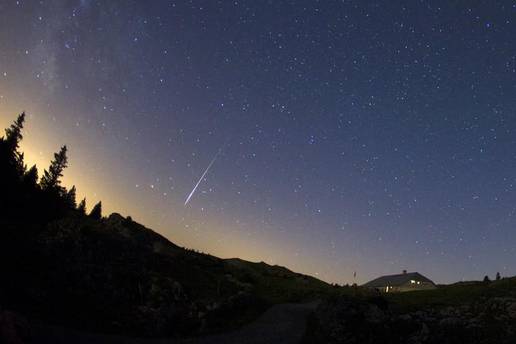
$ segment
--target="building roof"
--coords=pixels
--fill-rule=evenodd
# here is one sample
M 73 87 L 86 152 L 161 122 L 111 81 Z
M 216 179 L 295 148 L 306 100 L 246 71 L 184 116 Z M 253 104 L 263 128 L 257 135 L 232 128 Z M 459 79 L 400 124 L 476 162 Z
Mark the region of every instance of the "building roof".
M 405 273 L 393 275 L 388 275 L 377 278 L 363 285 L 363 286 L 367 287 L 371 287 L 375 288 L 376 287 L 395 286 L 399 286 L 409 282 L 410 280 L 414 280 L 424 282 L 428 282 L 434 284 L 431 280 L 422 275 L 417 272 L 412 272 L 408 273 Z

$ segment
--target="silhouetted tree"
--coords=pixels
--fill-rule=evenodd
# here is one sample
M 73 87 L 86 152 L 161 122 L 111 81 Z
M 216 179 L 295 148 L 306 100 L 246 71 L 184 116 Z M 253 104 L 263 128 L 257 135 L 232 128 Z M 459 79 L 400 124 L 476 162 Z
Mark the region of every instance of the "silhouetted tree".
M 4 166 L 6 175 L 10 178 L 21 178 L 25 172 L 26 167 L 24 164 L 24 155 L 18 151 L 19 144 L 23 137 L 22 132 L 23 126 L 25 119 L 25 113 L 21 113 L 10 127 L 5 130 L 5 136 L 1 140 L 1 145 L 0 158 Z
M 25 119 L 25 112 L 22 112 L 11 126 L 5 130 L 6 135 L 4 140 L 7 145 L 12 152 L 16 152 L 19 147 L 19 144 L 23 137 L 22 133 L 21 133 Z
M 34 165 L 24 174 L 23 179 L 24 183 L 29 186 L 32 187 L 37 187 L 38 185 L 38 171 L 36 165 Z
M 127 216 L 124 220 L 124 222 L 123 220 L 124 225 L 131 225 L 133 221 L 131 217 L 132 216 Z
M 86 198 L 83 198 L 79 204 L 77 208 L 77 209 L 81 214 L 85 215 L 86 213 Z
M 14 166 L 18 177 L 23 177 L 26 172 L 27 168 L 27 167 L 24 162 L 24 154 L 23 152 L 19 153 L 17 149 L 14 153 Z
M 76 200 L 76 188 L 74 184 L 71 189 L 66 193 L 65 200 L 68 207 L 72 209 L 76 209 L 77 205 Z
M 486 275 L 483 280 L 484 283 L 488 283 L 491 282 L 491 281 L 487 275 Z
M 45 170 L 40 183 L 42 189 L 48 191 L 57 191 L 61 196 L 64 191 L 60 184 L 61 183 L 60 179 L 63 175 L 63 171 L 67 166 L 67 147 L 63 146 L 59 152 L 54 154 L 54 159 L 51 163 L 48 171 Z
M 93 208 L 90 213 L 89 215 L 90 217 L 98 220 L 102 218 L 102 205 L 100 200 Z
M 496 281 L 499 281 L 501 278 L 501 276 L 499 272 L 496 273 L 496 279 L 495 277 Z

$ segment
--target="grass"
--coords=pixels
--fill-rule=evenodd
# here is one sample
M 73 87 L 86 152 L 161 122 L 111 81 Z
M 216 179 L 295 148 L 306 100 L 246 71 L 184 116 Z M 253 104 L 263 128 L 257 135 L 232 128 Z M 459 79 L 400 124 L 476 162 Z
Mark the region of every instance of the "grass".
M 488 283 L 480 282 L 461 282 L 449 285 L 441 286 L 433 290 L 417 291 L 402 293 L 384 295 L 393 309 L 405 311 L 413 311 L 425 307 L 442 308 L 450 306 L 457 306 L 463 304 L 469 304 L 481 298 L 498 297 L 516 297 L 516 277 L 514 277 Z
M 249 262 L 238 259 L 230 259 L 226 260 L 228 267 L 236 279 L 245 283 L 252 285 L 255 293 L 267 302 L 271 304 L 293 302 L 299 302 L 310 301 L 334 292 L 332 286 L 322 281 L 312 277 L 293 272 L 286 268 L 279 266 L 272 266 L 262 262 L 260 263 Z

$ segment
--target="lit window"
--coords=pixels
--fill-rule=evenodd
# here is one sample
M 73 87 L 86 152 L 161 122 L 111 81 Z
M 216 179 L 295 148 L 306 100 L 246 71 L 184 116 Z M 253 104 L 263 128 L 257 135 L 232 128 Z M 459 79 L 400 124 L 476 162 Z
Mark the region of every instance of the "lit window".
M 417 282 L 414 280 L 410 280 L 411 285 L 412 284 L 415 284 Z M 419 283 L 419 282 L 418 281 L 418 283 Z

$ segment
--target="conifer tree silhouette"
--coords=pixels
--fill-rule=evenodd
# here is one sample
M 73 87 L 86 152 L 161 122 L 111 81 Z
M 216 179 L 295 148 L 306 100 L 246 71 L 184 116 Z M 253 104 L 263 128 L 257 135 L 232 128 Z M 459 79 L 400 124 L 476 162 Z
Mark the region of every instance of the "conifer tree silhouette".
M 22 112 L 15 121 L 9 128 L 5 129 L 6 135 L 4 139 L 10 150 L 14 152 L 19 148 L 19 143 L 23 138 L 22 131 L 25 119 L 25 112 Z
M 23 137 L 22 132 L 25 119 L 25 114 L 23 111 L 17 118 L 11 126 L 5 130 L 5 137 L 2 138 L 1 142 L 1 146 L 0 158 L 5 165 L 6 169 L 6 174 L 11 178 L 21 178 L 25 172 L 26 167 L 24 164 L 24 155 L 18 151 L 19 145 Z
M 18 177 L 23 177 L 26 172 L 27 168 L 27 167 L 24 162 L 24 153 L 22 152 L 18 152 L 18 150 L 17 149 L 14 153 L 14 165 L 16 173 Z
M 76 188 L 74 184 L 71 189 L 67 192 L 65 199 L 66 202 L 68 207 L 72 209 L 76 209 L 77 205 L 76 200 Z
M 35 188 L 38 186 L 38 171 L 36 165 L 34 165 L 24 174 L 23 179 L 24 183 L 29 186 Z
M 85 215 L 86 213 L 86 198 L 83 198 L 79 204 L 77 208 L 77 209 L 81 214 Z
M 59 184 L 61 183 L 60 179 L 63 175 L 63 171 L 67 166 L 68 161 L 66 153 L 67 153 L 67 149 L 66 145 L 61 148 L 59 152 L 54 154 L 54 159 L 51 163 L 48 171 L 45 170 L 40 183 L 41 188 L 46 191 L 56 192 L 61 196 L 66 190 Z
M 102 204 L 100 200 L 93 208 L 90 213 L 89 216 L 92 218 L 99 220 L 102 218 Z

